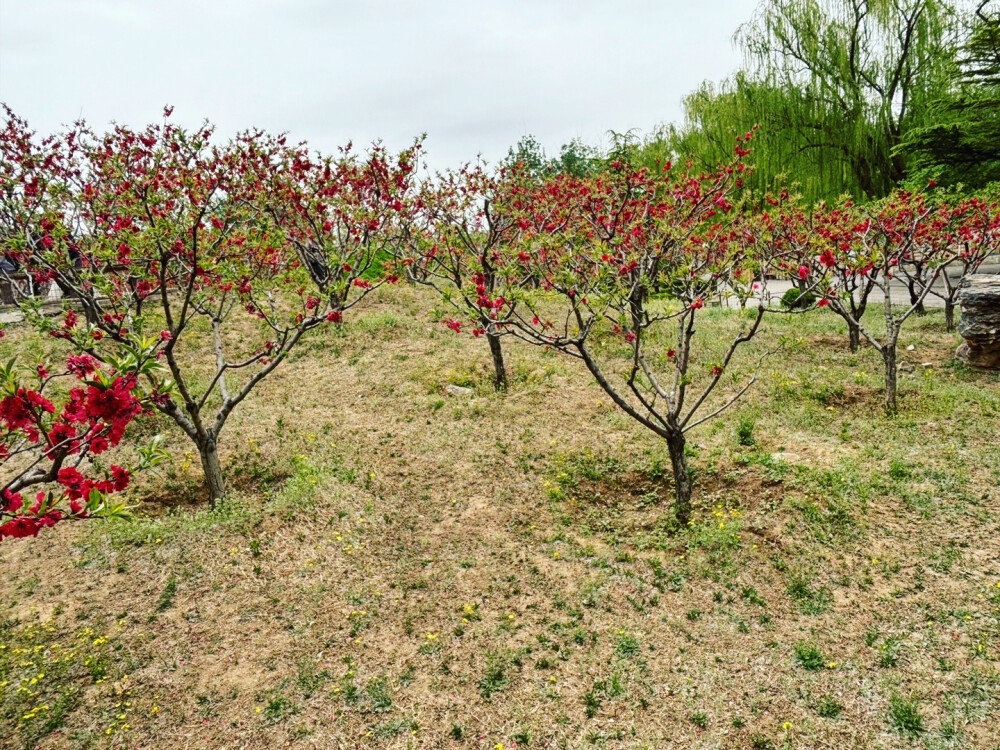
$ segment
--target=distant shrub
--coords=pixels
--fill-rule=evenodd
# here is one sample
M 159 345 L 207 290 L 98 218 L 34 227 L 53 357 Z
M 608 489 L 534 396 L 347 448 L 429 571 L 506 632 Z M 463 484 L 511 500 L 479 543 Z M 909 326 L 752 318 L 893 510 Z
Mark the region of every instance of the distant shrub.
M 816 295 L 811 292 L 802 293 L 802 291 L 794 287 L 785 292 L 781 299 L 781 306 L 786 309 L 803 309 L 811 306 L 816 303 L 817 299 Z

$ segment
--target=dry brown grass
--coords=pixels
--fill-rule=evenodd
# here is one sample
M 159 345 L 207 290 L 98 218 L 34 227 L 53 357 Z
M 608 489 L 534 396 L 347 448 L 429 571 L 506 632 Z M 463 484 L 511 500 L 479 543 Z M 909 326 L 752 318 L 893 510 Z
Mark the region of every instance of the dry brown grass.
M 676 531 L 669 521 L 665 453 L 653 438 L 615 411 L 576 363 L 527 346 L 508 345 L 517 382 L 506 396 L 490 393 L 485 344 L 455 337 L 428 320 L 431 299 L 404 288 L 381 295 L 337 337 L 321 339 L 269 379 L 234 416 L 221 445 L 234 487 L 234 501 L 214 517 L 198 504 L 196 458 L 173 432 L 171 473 L 137 490 L 144 517 L 130 524 L 63 525 L 29 543 L 3 543 L 0 593 L 8 643 L 33 621 L 53 624 L 50 640 L 68 641 L 84 626 L 109 637 L 109 677 L 92 686 L 41 747 L 230 748 L 471 747 L 587 747 L 992 747 L 1000 742 L 1000 587 L 1000 445 L 1000 382 L 948 365 L 955 339 L 922 320 L 904 343 L 918 343 L 901 418 L 889 423 L 878 413 L 878 363 L 872 351 L 851 357 L 830 318 L 782 319 L 768 334 L 773 342 L 786 328 L 792 344 L 767 369 L 745 406 L 695 433 L 698 517 L 691 529 Z M 894 693 L 917 699 L 926 731 L 914 740 L 893 728 L 888 701 Z M 815 643 L 829 666 L 810 672 L 796 662 L 794 645 Z M 739 416 L 756 418 L 756 447 L 739 446 L 732 431 Z M 449 381 L 475 387 L 470 399 L 443 395 Z M 819 715 L 826 698 L 843 707 L 836 719 Z M 4 746 L 17 747 L 18 731 L 8 727 Z M 924 373 L 917 358 L 939 365 Z

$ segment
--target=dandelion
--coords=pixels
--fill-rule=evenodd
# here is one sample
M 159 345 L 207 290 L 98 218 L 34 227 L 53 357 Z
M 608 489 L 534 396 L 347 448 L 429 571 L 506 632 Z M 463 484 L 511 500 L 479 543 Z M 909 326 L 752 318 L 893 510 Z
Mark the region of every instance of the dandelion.
M 793 723 L 787 721 L 782 724 L 782 729 L 786 731 L 790 731 L 793 727 Z
M 837 667 L 837 663 L 835 662 L 831 662 L 827 663 L 827 668 L 831 669 L 835 669 Z

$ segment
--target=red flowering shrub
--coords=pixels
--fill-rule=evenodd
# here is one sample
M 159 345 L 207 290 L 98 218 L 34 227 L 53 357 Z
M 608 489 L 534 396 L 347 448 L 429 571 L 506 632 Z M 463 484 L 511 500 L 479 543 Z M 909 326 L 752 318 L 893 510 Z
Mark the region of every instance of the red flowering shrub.
M 258 204 L 271 216 L 298 257 L 312 284 L 330 311 L 326 315 L 327 321 L 340 323 L 344 313 L 381 285 L 397 283 L 398 277 L 385 269 L 396 256 L 406 237 L 406 217 L 412 199 L 413 177 L 422 144 L 418 143 L 392 157 L 381 145 L 375 144 L 363 158 L 345 147 L 337 158 L 312 153 L 304 145 L 284 152 L 284 160 L 258 198 Z M 306 310 L 313 311 L 321 307 L 321 298 L 309 294 L 305 303 Z
M 943 203 L 941 207 L 949 213 L 941 218 L 943 222 L 935 232 L 926 234 L 921 241 L 937 243 L 932 254 L 951 257 L 944 267 L 923 262 L 923 253 L 919 254 L 910 262 L 904 262 L 899 266 L 907 282 L 913 300 L 926 289 L 927 296 L 940 298 L 944 304 L 946 329 L 951 332 L 955 326 L 954 314 L 961 280 L 965 275 L 977 273 L 986 259 L 1000 250 L 1000 206 L 979 196 L 973 196 Z
M 757 240 L 754 225 L 735 209 L 735 194 L 742 185 L 747 136 L 739 140 L 736 162 L 711 173 L 665 171 L 656 174 L 618 162 L 606 173 L 593 178 L 556 177 L 541 185 L 524 200 L 526 235 L 518 251 L 509 253 L 500 278 L 507 331 L 534 344 L 546 346 L 582 360 L 599 385 L 624 412 L 664 440 L 672 462 L 678 522 L 687 524 L 691 511 L 691 483 L 685 450 L 687 432 L 731 406 L 756 379 L 752 376 L 706 414 L 700 413 L 719 384 L 738 348 L 756 335 L 768 306 L 761 285 L 771 262 Z M 742 305 L 757 296 L 757 310 L 737 334 L 711 357 L 696 353 L 695 323 L 707 299 L 717 295 L 736 298 Z M 522 282 L 527 277 L 541 280 L 538 293 Z
M 44 203 L 19 212 L 24 232 L 40 233 L 45 242 L 17 248 L 14 259 L 40 278 L 55 279 L 84 310 L 87 325 L 80 325 L 72 311 L 51 334 L 71 341 L 75 349 L 103 361 L 126 355 L 136 334 L 153 330 L 165 368 L 141 372 L 157 409 L 170 417 L 197 446 L 213 505 L 226 491 L 216 446 L 229 415 L 311 329 L 340 319 L 350 293 L 360 297 L 378 283 L 363 276 L 364 269 L 338 272 L 339 285 L 317 277 L 307 257 L 304 264 L 288 240 L 302 243 L 303 222 L 287 222 L 291 216 L 314 220 L 309 206 L 353 204 L 361 177 L 351 168 L 323 183 L 329 163 L 303 168 L 300 149 L 287 148 L 283 139 L 250 132 L 216 145 L 209 125 L 190 132 L 171 124 L 168 111 L 163 123 L 138 131 L 122 127 L 100 136 L 79 125 L 59 139 L 59 159 L 43 159 L 22 121 L 9 120 L 3 141 L 29 145 L 0 151 L 0 166 L 12 204 L 26 206 L 34 199 L 36 181 L 52 186 Z M 310 193 L 307 199 L 292 191 L 303 173 Z M 197 361 L 204 340 L 213 342 L 206 362 Z M 315 281 L 323 298 L 307 291 Z M 368 225 L 364 231 L 377 234 L 381 227 Z M 281 201 L 297 201 L 287 208 Z
M 942 270 L 957 257 L 960 251 L 954 241 L 955 223 L 961 216 L 961 210 L 944 204 L 932 205 L 923 194 L 900 191 L 880 202 L 860 207 L 848 204 L 832 211 L 816 210 L 812 219 L 817 239 L 815 244 L 803 247 L 798 262 L 810 284 L 821 292 L 820 302 L 848 322 L 849 328 L 869 343 L 883 358 L 886 384 L 885 409 L 890 415 L 897 411 L 897 343 L 902 326 L 919 309 Z M 909 305 L 901 307 L 893 303 L 892 292 L 908 263 L 923 267 L 925 284 Z M 885 333 L 874 331 L 862 318 L 869 294 L 877 289 L 882 295 Z M 863 284 L 859 303 L 858 284 Z
M 485 336 L 490 347 L 494 368 L 494 386 L 499 390 L 507 388 L 508 380 L 501 342 L 502 330 L 512 309 L 498 292 L 500 281 L 498 271 L 507 253 L 528 226 L 524 219 L 525 176 L 517 166 L 488 172 L 480 163 L 437 176 L 423 186 L 411 216 L 415 230 L 400 260 L 411 280 L 434 288 L 459 318 L 446 318 L 443 324 L 458 333 L 466 320 L 474 337 Z
M 128 488 L 131 471 L 115 464 L 105 470 L 97 469 L 92 460 L 120 443 L 128 425 L 145 411 L 149 398 L 140 387 L 137 373 L 155 361 L 155 348 L 143 351 L 127 371 L 104 367 L 88 356 L 69 356 L 64 369 L 56 373 L 39 364 L 31 374 L 19 372 L 13 360 L 0 371 L 0 538 L 36 536 L 40 530 L 65 519 L 123 515 L 127 507 L 109 497 Z M 139 452 L 141 460 L 133 470 L 148 468 L 164 458 L 156 442 Z

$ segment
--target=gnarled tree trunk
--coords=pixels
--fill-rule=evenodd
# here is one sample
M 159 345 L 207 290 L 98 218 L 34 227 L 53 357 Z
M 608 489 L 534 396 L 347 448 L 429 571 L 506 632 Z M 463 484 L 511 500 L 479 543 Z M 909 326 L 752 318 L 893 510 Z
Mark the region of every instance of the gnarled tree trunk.
M 691 519 L 691 483 L 690 474 L 685 453 L 686 440 L 683 432 L 678 429 L 670 433 L 667 438 L 667 446 L 671 461 L 675 486 L 675 515 L 678 522 L 681 526 L 687 526 Z
M 508 381 L 503 354 L 501 341 L 499 335 L 493 333 L 487 332 L 486 336 L 488 340 L 492 357 L 494 368 L 494 385 L 497 390 L 505 390 L 508 385 Z
M 225 497 L 225 482 L 217 450 L 217 443 L 214 436 L 209 435 L 198 441 L 198 449 L 205 476 L 208 489 L 211 509 L 215 509 L 218 502 Z

